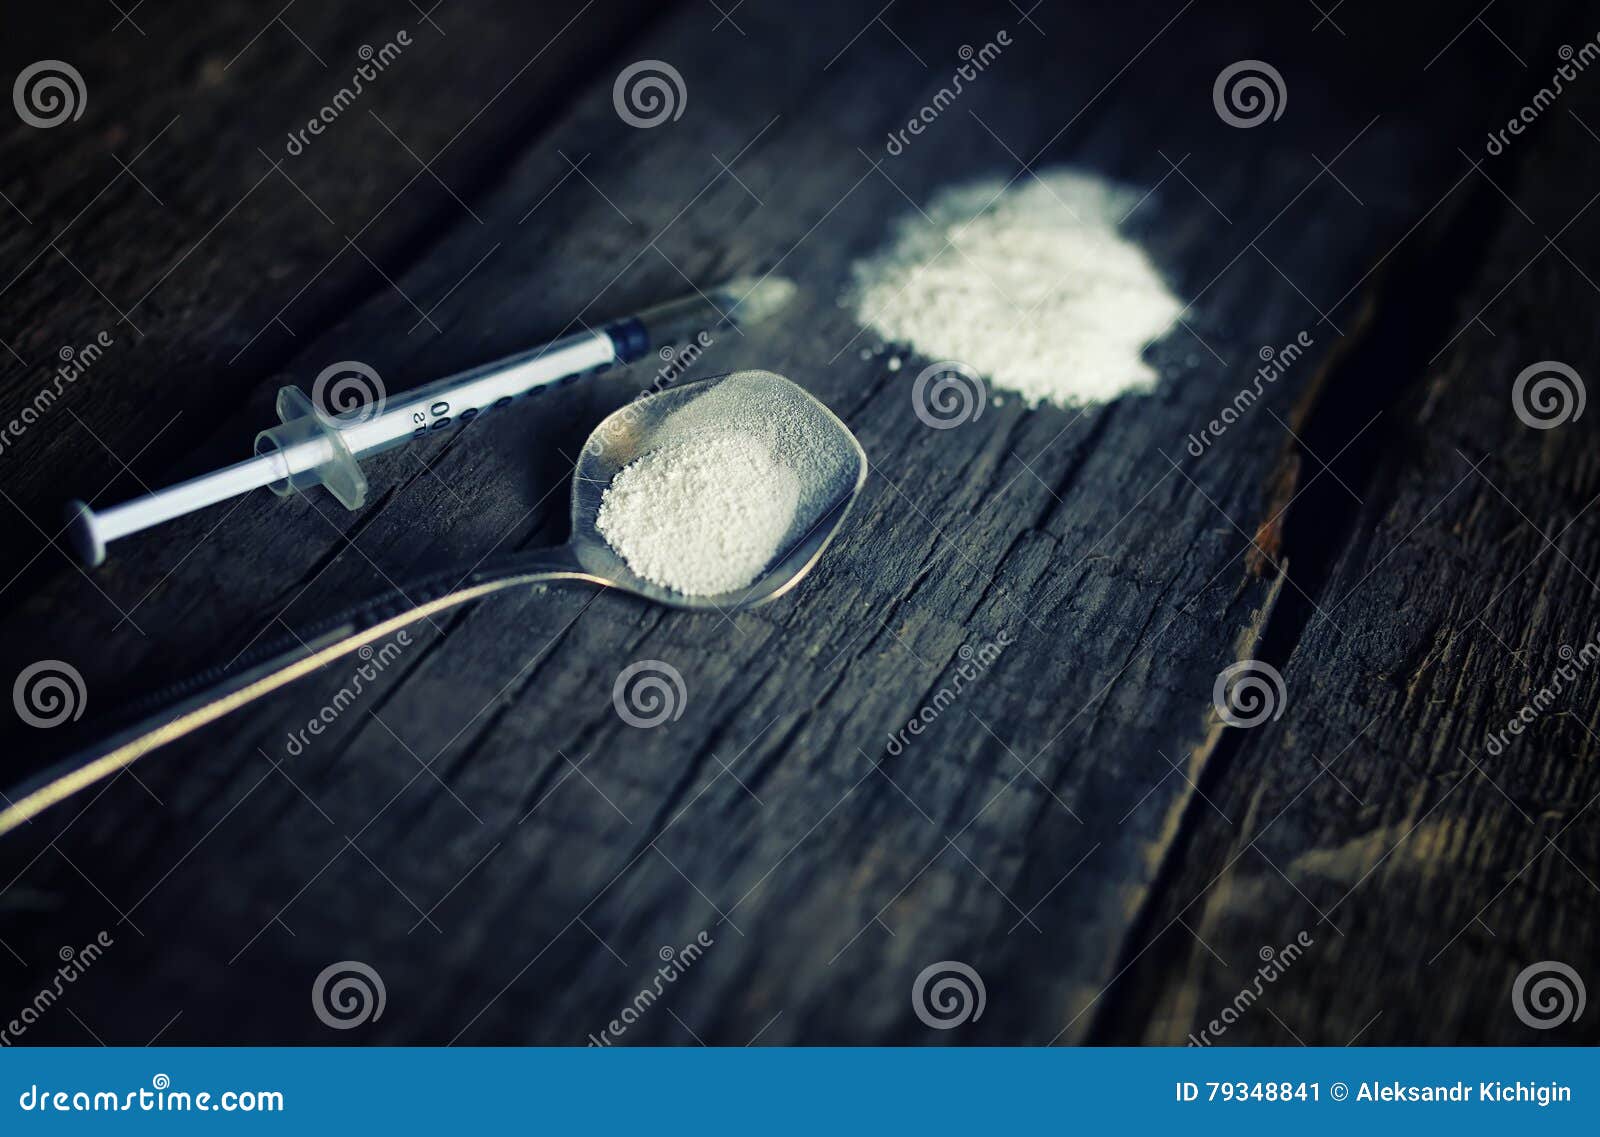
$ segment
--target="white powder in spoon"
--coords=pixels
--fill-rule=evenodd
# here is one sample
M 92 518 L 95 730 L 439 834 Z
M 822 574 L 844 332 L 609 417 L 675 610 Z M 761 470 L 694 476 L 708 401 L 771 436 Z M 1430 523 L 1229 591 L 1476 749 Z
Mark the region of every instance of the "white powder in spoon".
M 634 572 L 652 582 L 691 595 L 715 594 L 745 587 L 766 567 L 791 525 L 798 502 L 798 484 L 793 474 L 777 464 L 768 445 L 761 437 L 741 432 L 667 445 L 651 451 L 621 470 L 604 493 L 596 527 Z
M 736 373 L 708 388 L 666 417 L 656 428 L 653 447 L 616 474 L 603 495 L 595 527 L 634 572 L 653 583 L 691 595 L 711 595 L 743 589 L 752 584 L 773 561 L 804 536 L 853 483 L 858 468 L 852 451 L 837 440 L 841 428 L 799 389 L 758 373 Z
M 958 360 L 995 383 L 1018 392 L 1031 407 L 1045 401 L 1068 407 L 1152 388 L 1158 375 L 1142 358 L 1142 349 L 1171 329 L 1183 307 L 1140 247 L 1120 234 L 1119 223 L 1143 198 L 1140 193 L 1082 172 L 1058 169 L 1020 177 L 1008 187 L 1002 178 L 949 189 L 937 194 L 923 214 L 914 212 L 897 223 L 889 247 L 855 266 L 854 307 L 859 319 L 891 341 L 908 344 L 931 361 Z

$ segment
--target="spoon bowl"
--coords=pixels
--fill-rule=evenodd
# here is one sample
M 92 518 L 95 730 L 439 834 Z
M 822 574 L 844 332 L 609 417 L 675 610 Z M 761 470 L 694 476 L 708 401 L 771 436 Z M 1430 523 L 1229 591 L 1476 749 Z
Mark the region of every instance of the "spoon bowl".
M 710 378 L 640 398 L 610 415 L 594 428 L 576 464 L 571 496 L 572 532 L 566 547 L 588 578 L 673 607 L 730 611 L 765 604 L 788 592 L 813 568 L 838 531 L 867 477 L 867 456 L 849 428 L 824 405 L 793 382 L 775 373 L 751 370 Z M 688 594 L 648 580 L 632 569 L 596 526 L 606 489 L 623 468 L 652 451 L 685 438 L 684 419 L 695 419 L 724 428 L 762 428 L 758 409 L 781 407 L 790 420 L 800 415 L 807 426 L 808 464 L 821 491 L 800 511 L 770 562 L 747 587 L 708 595 Z
M 0 836 L 18 827 L 53 805 L 133 764 L 141 757 L 410 624 L 503 590 L 550 581 L 579 581 L 621 590 L 670 607 L 728 612 L 767 603 L 792 589 L 813 567 L 833 539 L 864 484 L 868 466 L 864 451 L 845 424 L 796 384 L 771 372 L 745 371 L 699 381 L 640 398 L 604 419 L 587 440 L 573 474 L 571 538 L 564 546 L 490 557 L 466 572 L 456 569 L 431 575 L 379 595 L 276 646 L 251 652 L 225 668 L 180 683 L 144 702 L 167 708 L 119 731 L 6 794 L 7 807 L 0 811 Z M 765 435 L 798 465 L 808 492 L 769 562 L 746 587 L 709 595 L 689 594 L 652 582 L 633 570 L 602 534 L 598 525 L 607 487 L 632 462 L 664 446 L 690 443 L 729 428 Z M 792 427 L 804 426 L 805 449 L 797 450 Z

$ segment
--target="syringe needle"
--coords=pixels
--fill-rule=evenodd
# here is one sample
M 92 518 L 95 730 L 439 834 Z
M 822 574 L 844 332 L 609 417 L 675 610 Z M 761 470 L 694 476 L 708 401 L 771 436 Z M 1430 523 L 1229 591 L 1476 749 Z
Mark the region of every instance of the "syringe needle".
M 580 333 L 424 386 L 351 413 L 331 416 L 315 406 L 297 387 L 282 388 L 276 406 L 281 422 L 256 436 L 257 456 L 98 512 L 82 501 L 69 502 L 67 538 L 81 562 L 91 567 L 103 563 L 110 542 L 255 489 L 268 486 L 281 496 L 320 483 L 350 510 L 364 505 L 368 486 L 359 459 L 397 445 L 462 424 L 525 395 L 636 359 L 664 346 L 680 343 L 725 324 L 744 328 L 774 315 L 791 299 L 796 287 L 785 278 L 770 276 L 733 279 L 710 291 L 658 306 L 595 331 Z

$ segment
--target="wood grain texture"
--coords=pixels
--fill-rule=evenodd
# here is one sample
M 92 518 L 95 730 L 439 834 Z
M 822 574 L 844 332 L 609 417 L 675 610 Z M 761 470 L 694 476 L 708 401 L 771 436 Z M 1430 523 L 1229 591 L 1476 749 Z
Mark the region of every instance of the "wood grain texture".
M 1323 497 L 1345 495 L 1345 518 L 1315 610 L 1301 613 L 1284 670 L 1291 696 L 1283 719 L 1246 737 L 1213 787 L 1217 813 L 1197 815 L 1191 857 L 1147 920 L 1150 949 L 1119 985 L 1121 1021 L 1106 1024 L 1108 1039 L 1179 1042 L 1214 1018 L 1248 980 L 1259 948 L 1283 944 L 1285 908 L 1294 911 L 1317 944 L 1271 994 L 1278 1020 L 1257 1013 L 1228 1035 L 1227 1042 L 1341 1044 L 1352 1038 L 1410 1044 L 1461 1038 L 1497 1045 L 1596 1038 L 1592 1023 L 1540 1035 L 1503 1011 L 1516 974 L 1537 961 L 1592 959 L 1596 898 L 1596 725 L 1595 528 L 1588 510 L 1598 496 L 1593 431 L 1578 420 L 1540 431 L 1518 418 L 1510 394 L 1512 378 L 1541 360 L 1592 360 L 1597 345 L 1592 324 L 1569 319 L 1573 296 L 1583 297 L 1600 223 L 1591 213 L 1595 189 L 1562 173 L 1594 162 L 1600 96 L 1579 88 L 1524 155 L 1485 156 L 1473 178 L 1490 191 L 1487 255 L 1457 295 L 1432 356 L 1407 369 L 1390 405 L 1361 390 L 1356 415 L 1383 412 L 1367 433 L 1369 455 L 1321 474 Z M 1404 351 L 1403 337 L 1387 337 L 1363 352 L 1374 369 L 1387 369 L 1381 350 Z M 1182 918 L 1195 937 L 1163 936 L 1161 925 Z M 1300 482 L 1319 475 L 1309 436 Z M 1286 542 L 1305 540 L 1292 513 Z M 1320 509 L 1306 525 L 1326 525 Z
M 370 2 L 284 11 L 240 2 L 205 6 L 203 18 L 167 6 L 117 26 L 116 11 L 75 13 L 104 36 L 80 47 L 52 26 L 7 38 L 7 75 L 45 52 L 75 62 L 89 92 L 82 119 L 64 127 L 36 130 L 7 112 L 2 190 L 13 204 L 0 239 L 7 367 L 0 381 L 8 407 L 30 402 L 56 365 L 61 347 L 79 348 L 104 329 L 116 345 L 41 422 L 5 447 L 7 507 L 54 534 L 59 525 L 62 469 L 72 469 L 74 492 L 120 500 L 153 478 L 238 458 L 240 441 L 269 420 L 280 369 L 355 303 L 389 289 L 400 268 L 425 255 L 440 231 L 464 220 L 483 233 L 465 205 L 572 98 L 573 84 L 637 30 L 639 13 L 624 2 L 579 21 L 582 4 L 462 6 L 453 37 L 406 5 Z M 399 52 L 322 134 L 291 154 L 288 139 L 351 87 L 365 47 Z M 8 546 L 0 563 L 6 581 L 26 565 L 33 583 L 47 567 L 29 559 L 41 542 L 30 540 Z M 516 36 L 496 33 L 515 18 Z
M 1181 1041 L 1248 981 L 1257 950 L 1309 928 L 1317 944 L 1228 1041 L 1530 1041 L 1506 997 L 1518 964 L 1592 948 L 1596 867 L 1591 684 L 1525 765 L 1488 765 L 1474 748 L 1484 725 L 1514 712 L 1557 643 L 1581 643 L 1595 550 L 1581 519 L 1550 550 L 1487 479 L 1553 537 L 1594 495 L 1589 425 L 1536 434 L 1509 416 L 1509 380 L 1529 361 L 1594 359 L 1591 324 L 1571 318 L 1596 248 L 1582 218 L 1507 288 L 1507 280 L 1586 200 L 1581 123 L 1560 111 L 1505 158 L 1474 172 L 1484 130 L 1526 100 L 1527 75 L 1489 35 L 1467 35 L 1429 62 L 1472 12 L 1395 13 L 1351 0 L 1332 29 L 1288 5 L 1243 18 L 1181 3 L 1045 5 L 1027 25 L 1012 6 L 871 10 L 743 4 L 730 22 L 690 4 L 643 27 L 614 5 L 573 12 L 435 13 L 447 35 L 420 39 L 404 82 L 374 90 L 372 109 L 419 153 L 434 154 L 535 52 L 544 52 L 462 138 L 462 165 L 400 193 L 376 283 L 363 257 L 305 292 L 309 315 L 250 347 L 184 445 L 137 464 L 151 484 L 242 451 L 283 375 L 305 384 L 329 361 L 363 359 L 395 390 L 737 272 L 777 270 L 802 282 L 803 297 L 784 327 L 717 340 L 695 374 L 761 366 L 790 375 L 835 409 L 863 441 L 874 470 L 847 535 L 790 600 L 728 618 L 665 612 L 622 597 L 554 587 L 507 597 L 417 628 L 392 665 L 302 748 L 287 742 L 352 683 L 338 666 L 168 751 L 0 847 L 5 991 L 35 990 L 56 949 L 110 927 L 117 944 L 74 991 L 73 1010 L 105 1041 L 584 1042 L 652 983 L 662 946 L 716 941 L 625 1043 Z M 561 539 L 569 462 L 590 426 L 650 380 L 644 364 L 375 463 L 376 504 L 349 515 L 324 498 L 244 500 L 130 544 L 89 581 L 50 552 L 9 587 L 3 675 L 48 654 L 84 672 L 92 718 L 118 701 L 413 574 Z M 951 182 L 1020 168 L 1071 162 L 1153 193 L 1127 221 L 1191 309 L 1150 355 L 1166 377 L 1156 393 L 1078 412 L 1002 402 L 959 430 L 930 431 L 911 411 L 914 356 L 897 372 L 836 299 L 888 224 Z M 362 107 L 306 156 L 306 193 L 340 223 L 313 238 L 315 211 L 280 178 L 270 217 L 237 212 L 155 295 L 176 300 L 78 412 L 121 455 L 147 437 L 166 362 L 209 377 L 418 168 Z M 244 156 L 299 109 L 228 122 L 227 97 L 318 103 L 327 74 L 291 43 L 263 39 L 248 85 L 218 101 L 212 134 Z M 304 1005 L 316 973 L 342 959 L 365 960 L 385 977 L 389 1007 L 381 1021 L 335 1036 Z M 1251 656 L 1281 667 L 1290 693 L 1282 719 L 1251 732 L 1223 729 L 1210 703 L 1218 671 Z M 953 958 L 976 967 L 989 991 L 982 1020 L 942 1034 L 917 1021 L 908 994 L 924 966 Z M 1218 120 L 1211 81 L 1238 58 L 1271 58 L 1290 86 L 1285 118 L 1251 131 Z M 6 491 L 37 517 L 101 468 L 82 438 L 35 440 Z M 630 61 L 670 60 L 689 90 L 681 120 L 637 131 L 615 114 L 610 81 Z M 681 718 L 649 731 L 627 726 L 611 705 L 617 672 L 637 659 L 670 662 L 689 693 Z M 1304 331 L 1314 347 L 1200 460 L 1183 450 L 1275 347 Z M 961 57 L 1005 28 L 1014 44 L 901 156 L 885 155 L 884 137 L 931 101 Z M 1577 8 L 1497 30 L 1531 65 L 1593 22 Z M 43 282 L 22 277 L 29 347 L 83 339 Z M 247 34 L 227 15 L 187 24 L 198 54 L 232 53 Z M 31 767 L 69 742 L 9 721 L 6 752 Z M 249 186 L 236 169 L 223 203 L 173 227 L 177 256 Z M 1007 640 L 1000 657 L 950 703 L 941 696 L 973 649 Z M 132 282 L 171 264 L 154 235 L 115 257 Z M 359 43 L 393 13 L 316 29 L 313 42 Z M 933 704 L 942 708 L 927 732 L 893 754 L 888 735 Z M 200 192 L 181 160 L 162 158 L 166 197 Z M 286 268 L 272 297 L 244 281 L 268 254 Z M 79 1041 L 85 1025 L 55 1015 L 35 1037 Z M 159 130 L 164 105 L 130 97 L 138 121 Z M 1428 358 L 1485 304 L 1479 325 Z M 206 131 L 171 144 L 208 152 Z

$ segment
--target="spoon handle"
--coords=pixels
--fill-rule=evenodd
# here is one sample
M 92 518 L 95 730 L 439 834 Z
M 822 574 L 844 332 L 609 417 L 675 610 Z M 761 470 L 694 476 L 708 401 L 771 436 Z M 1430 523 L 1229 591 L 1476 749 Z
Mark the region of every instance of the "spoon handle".
M 421 578 L 407 587 L 390 589 L 290 640 L 253 652 L 230 666 L 201 672 L 140 703 L 161 707 L 128 727 L 72 755 L 7 794 L 8 806 L 0 812 L 0 835 L 8 833 L 45 810 L 129 766 L 147 754 L 221 718 L 370 643 L 418 621 L 506 589 L 548 581 L 576 580 L 605 585 L 609 582 L 585 571 L 568 545 L 522 553 L 511 553 L 488 559 L 464 575 L 454 570 Z

